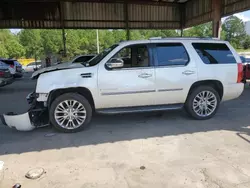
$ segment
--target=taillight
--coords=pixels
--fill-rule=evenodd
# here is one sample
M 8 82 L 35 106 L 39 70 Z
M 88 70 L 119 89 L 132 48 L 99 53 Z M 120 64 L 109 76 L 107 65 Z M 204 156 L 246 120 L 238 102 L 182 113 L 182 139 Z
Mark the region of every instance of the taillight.
M 243 67 L 242 63 L 237 63 L 238 70 L 237 83 L 239 83 L 243 81 Z
M 0 76 L 4 76 L 4 72 L 1 72 L 0 70 Z

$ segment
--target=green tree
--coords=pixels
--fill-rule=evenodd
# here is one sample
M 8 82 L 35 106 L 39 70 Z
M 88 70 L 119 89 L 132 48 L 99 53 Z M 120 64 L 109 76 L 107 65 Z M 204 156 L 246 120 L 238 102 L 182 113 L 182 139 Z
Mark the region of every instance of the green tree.
M 243 48 L 245 49 L 249 49 L 250 47 L 250 36 L 248 35 L 247 35 L 244 40 L 243 43 Z
M 67 44 L 66 48 L 67 54 L 70 58 L 71 57 L 81 54 L 80 45 L 80 37 L 77 31 L 75 30 L 66 30 L 66 46 Z M 61 36 L 61 42 L 62 40 L 62 34 Z
M 76 33 L 77 31 L 79 38 L 79 42 L 78 40 L 79 46 L 79 54 L 97 53 L 96 38 L 96 30 L 75 30 Z
M 21 57 L 25 55 L 25 51 L 23 46 L 18 42 L 18 40 L 11 39 L 8 43 L 8 45 L 6 45 L 6 49 L 8 53 L 8 57 L 11 58 L 17 58 Z
M 43 48 L 43 55 L 46 55 L 54 53 L 54 54 L 58 54 L 60 50 L 63 50 L 62 33 L 62 31 L 60 30 L 42 30 L 40 31 L 41 37 L 41 45 Z M 66 37 L 67 39 L 67 34 Z
M 237 17 L 235 16 L 229 16 L 224 22 L 222 26 L 222 28 L 225 32 L 225 40 L 229 41 L 235 48 L 241 48 L 243 43 L 243 39 L 244 39 L 246 35 L 245 31 L 245 27 L 243 21 Z
M 25 54 L 27 58 L 38 58 L 41 54 L 42 49 L 41 42 L 40 30 L 36 29 L 24 29 L 20 31 L 18 35 L 19 39 L 19 40 L 21 44 L 25 49 Z
M 0 30 L 0 56 L 6 58 L 18 58 L 23 56 L 25 52 L 24 48 L 23 47 L 19 42 L 18 37 L 10 32 L 10 30 L 4 29 L 5 30 Z
M 189 28 L 185 30 L 184 31 L 183 35 L 186 37 L 212 37 L 212 23 L 210 22 L 203 24 Z
M 8 55 L 8 53 L 5 47 L 3 47 L 5 46 L 0 43 L 0 57 L 7 57 Z

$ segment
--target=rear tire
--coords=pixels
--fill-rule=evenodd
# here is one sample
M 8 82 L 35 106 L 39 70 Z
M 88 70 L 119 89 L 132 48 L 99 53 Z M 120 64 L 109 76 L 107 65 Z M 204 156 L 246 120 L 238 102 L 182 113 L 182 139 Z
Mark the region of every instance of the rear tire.
M 200 86 L 192 90 L 187 99 L 185 103 L 185 109 L 190 116 L 195 119 L 200 120 L 204 120 L 212 118 L 216 113 L 218 109 L 220 102 L 220 97 L 218 93 L 213 87 L 209 86 Z
M 75 93 L 66 93 L 56 98 L 52 103 L 49 110 L 49 115 L 50 121 L 54 127 L 58 130 L 62 132 L 68 133 L 72 133 L 81 131 L 89 126 L 89 124 L 92 118 L 92 108 L 90 104 L 87 99 L 83 96 L 79 94 Z

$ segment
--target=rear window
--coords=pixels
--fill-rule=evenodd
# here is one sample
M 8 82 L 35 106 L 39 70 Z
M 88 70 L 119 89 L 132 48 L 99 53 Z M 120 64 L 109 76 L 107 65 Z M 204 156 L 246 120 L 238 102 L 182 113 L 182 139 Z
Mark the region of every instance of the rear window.
M 0 60 L 9 65 L 14 65 L 14 61 L 12 60 Z
M 167 43 L 163 44 L 157 44 L 156 47 L 156 51 L 158 62 L 158 66 L 168 66 L 183 65 L 187 65 L 187 64 L 189 61 L 189 57 L 184 46 L 180 43 Z
M 205 64 L 232 64 L 236 63 L 236 61 L 232 53 L 226 44 L 216 43 L 192 43 L 193 46 L 200 57 Z

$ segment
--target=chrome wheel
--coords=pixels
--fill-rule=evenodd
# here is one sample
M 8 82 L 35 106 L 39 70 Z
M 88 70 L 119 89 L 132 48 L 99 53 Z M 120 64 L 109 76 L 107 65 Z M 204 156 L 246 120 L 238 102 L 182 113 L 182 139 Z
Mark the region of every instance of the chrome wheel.
M 214 93 L 210 91 L 203 91 L 199 93 L 195 96 L 195 97 L 193 101 L 193 109 L 196 114 L 201 117 L 205 117 L 209 116 L 216 110 L 217 106 L 217 99 Z
M 64 101 L 63 101 L 56 106 L 54 113 L 54 117 L 58 125 L 66 129 L 75 129 L 79 127 L 85 122 L 86 116 L 86 110 L 84 106 L 79 102 L 75 100 L 66 100 Z

